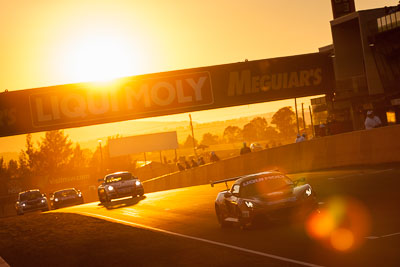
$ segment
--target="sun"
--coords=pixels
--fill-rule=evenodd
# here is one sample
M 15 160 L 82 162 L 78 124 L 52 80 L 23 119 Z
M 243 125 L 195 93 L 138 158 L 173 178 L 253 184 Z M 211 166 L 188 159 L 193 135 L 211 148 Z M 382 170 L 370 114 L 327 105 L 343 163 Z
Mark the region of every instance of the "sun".
M 129 76 L 140 73 L 141 62 L 143 62 L 143 50 L 131 40 L 126 38 L 108 33 L 109 34 L 86 34 L 75 39 L 68 47 L 68 55 L 65 61 L 65 71 L 69 73 L 72 80 L 77 81 L 107 81 L 118 77 Z

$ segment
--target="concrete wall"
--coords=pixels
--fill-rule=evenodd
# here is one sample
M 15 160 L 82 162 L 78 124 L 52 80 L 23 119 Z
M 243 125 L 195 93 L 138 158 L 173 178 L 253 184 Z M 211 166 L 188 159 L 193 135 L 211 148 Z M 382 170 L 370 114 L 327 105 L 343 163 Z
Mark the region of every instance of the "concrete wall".
M 255 152 L 195 168 L 158 177 L 144 182 L 145 192 L 152 192 L 197 185 L 206 184 L 211 181 L 218 180 L 270 169 L 278 169 L 285 172 L 290 173 L 345 166 L 375 164 L 393 162 L 400 162 L 400 125 L 385 127 L 370 130 L 366 130 L 347 133 L 310 140 L 300 143 L 296 143 Z

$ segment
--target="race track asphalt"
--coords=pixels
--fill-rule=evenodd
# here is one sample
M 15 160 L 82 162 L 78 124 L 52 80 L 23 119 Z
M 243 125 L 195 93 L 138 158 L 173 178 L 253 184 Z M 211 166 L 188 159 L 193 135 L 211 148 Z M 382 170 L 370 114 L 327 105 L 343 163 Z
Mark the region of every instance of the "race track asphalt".
M 61 209 L 55 212 L 70 212 L 94 217 L 177 236 L 181 238 L 188 238 L 219 247 L 228 247 L 235 251 L 244 251 L 257 257 L 264 257 L 269 260 L 280 261 L 282 265 L 327 266 L 398 266 L 400 262 L 400 168 L 399 164 L 387 164 L 378 166 L 335 169 L 287 175 L 294 180 L 303 177 L 312 185 L 317 195 L 320 211 L 304 223 L 277 222 L 248 230 L 241 230 L 237 227 L 223 229 L 219 227 L 215 216 L 214 203 L 217 193 L 225 188 L 224 184 L 213 186 L 205 185 L 145 194 L 143 197 L 134 199 L 130 198 L 115 200 L 107 208 L 97 202 Z

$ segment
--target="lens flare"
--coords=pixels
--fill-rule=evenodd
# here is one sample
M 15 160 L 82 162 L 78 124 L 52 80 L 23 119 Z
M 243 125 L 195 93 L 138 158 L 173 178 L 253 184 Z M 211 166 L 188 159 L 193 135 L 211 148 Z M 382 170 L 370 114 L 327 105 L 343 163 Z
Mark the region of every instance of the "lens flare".
M 334 218 L 330 212 L 326 210 L 322 210 L 321 212 L 316 212 L 311 215 L 308 220 L 306 225 L 307 229 L 307 232 L 314 238 L 319 239 L 327 237 L 333 231 L 335 227 L 335 223 Z
M 350 249 L 354 244 L 354 237 L 353 233 L 349 230 L 344 228 L 340 228 L 335 230 L 334 230 L 330 236 L 330 241 L 333 248 L 340 251 L 345 251 Z
M 361 202 L 353 198 L 337 196 L 327 200 L 325 207 L 316 212 L 312 213 L 307 220 L 306 225 L 306 230 L 309 236 L 334 250 L 344 252 L 353 250 L 359 247 L 364 241 L 370 230 L 370 219 L 369 212 Z

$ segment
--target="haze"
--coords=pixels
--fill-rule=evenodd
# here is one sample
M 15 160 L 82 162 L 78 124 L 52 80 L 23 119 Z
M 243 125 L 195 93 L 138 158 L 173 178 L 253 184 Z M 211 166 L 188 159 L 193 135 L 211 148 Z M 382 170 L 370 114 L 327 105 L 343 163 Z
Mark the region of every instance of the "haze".
M 331 1 L 312 0 L 304 1 L 283 0 L 279 1 L 254 0 L 250 1 L 227 0 L 213 1 L 206 0 L 200 1 L 143 1 L 121 0 L 106 1 L 94 0 L 48 0 L 32 1 L 28 0 L 16 1 L 0 0 L 0 90 L 17 90 L 85 81 L 107 80 L 118 77 L 188 68 L 214 65 L 244 61 L 315 52 L 321 47 L 332 43 L 329 21 L 332 20 Z M 193 120 L 199 122 L 222 120 L 276 111 L 281 107 L 294 104 L 292 99 L 282 102 L 275 102 L 239 107 L 192 113 Z M 125 134 L 123 129 L 135 125 L 136 121 L 132 121 L 66 130 L 73 141 L 96 139 L 114 134 Z M 18 151 L 24 147 L 25 136 L 0 138 L 0 152 Z M 398 4 L 398 0 L 358 0 L 355 5 L 357 10 L 368 9 Z M 187 113 L 173 116 L 146 119 L 143 121 L 188 121 Z M 163 130 L 154 126 L 145 126 L 130 135 Z M 303 99 L 300 103 L 305 102 L 308 107 L 308 99 Z

